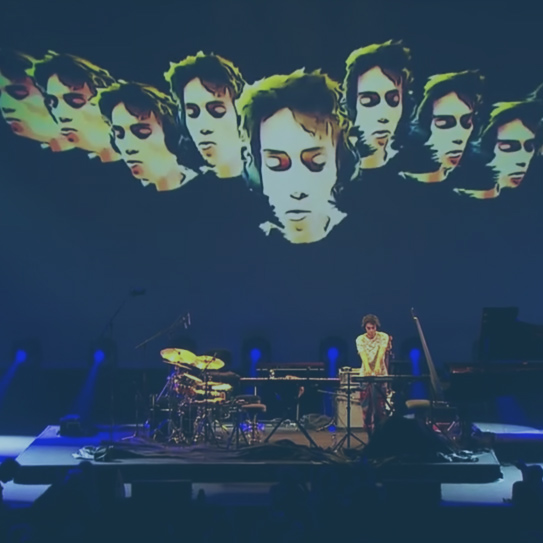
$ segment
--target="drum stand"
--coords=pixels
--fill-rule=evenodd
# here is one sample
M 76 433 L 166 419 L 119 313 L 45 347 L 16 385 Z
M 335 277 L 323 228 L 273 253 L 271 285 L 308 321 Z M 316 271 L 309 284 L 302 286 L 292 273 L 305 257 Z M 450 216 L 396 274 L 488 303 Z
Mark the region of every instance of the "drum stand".
M 218 445 L 218 440 L 214 428 L 214 423 L 215 421 L 210 414 L 208 382 L 209 381 L 207 373 L 204 373 L 204 400 L 203 405 L 199 410 L 198 414 L 194 423 L 195 427 L 194 435 L 192 443 L 197 443 L 199 439 L 203 436 L 203 440 L 205 444 L 211 443 L 217 445 Z
M 168 377 L 167 381 L 162 390 L 155 400 L 155 405 L 163 396 L 167 395 L 168 399 L 168 407 L 169 415 L 167 419 L 158 425 L 151 435 L 151 439 L 156 440 L 159 433 L 164 426 L 166 426 L 166 441 L 171 443 L 180 444 L 189 444 L 189 440 L 185 435 L 183 431 L 183 417 L 180 404 L 178 401 L 176 410 L 174 406 L 172 388 L 173 374 Z M 177 415 L 177 419 L 174 423 L 173 417 L 174 411 Z
M 347 430 L 345 434 L 337 444 L 333 447 L 332 451 L 337 452 L 344 444 L 346 441 L 346 447 L 349 448 L 351 447 L 351 437 L 358 441 L 361 445 L 365 446 L 364 442 L 357 436 L 353 433 L 351 426 L 351 375 L 349 371 L 347 374 L 347 426 Z

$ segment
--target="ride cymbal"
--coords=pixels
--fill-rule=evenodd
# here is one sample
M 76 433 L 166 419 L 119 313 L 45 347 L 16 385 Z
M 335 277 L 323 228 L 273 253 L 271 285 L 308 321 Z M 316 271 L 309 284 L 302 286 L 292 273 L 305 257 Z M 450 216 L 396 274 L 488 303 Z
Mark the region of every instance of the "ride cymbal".
M 195 358 L 193 365 L 199 369 L 204 370 L 217 370 L 224 367 L 225 363 L 221 360 L 215 357 L 207 355 L 203 355 Z

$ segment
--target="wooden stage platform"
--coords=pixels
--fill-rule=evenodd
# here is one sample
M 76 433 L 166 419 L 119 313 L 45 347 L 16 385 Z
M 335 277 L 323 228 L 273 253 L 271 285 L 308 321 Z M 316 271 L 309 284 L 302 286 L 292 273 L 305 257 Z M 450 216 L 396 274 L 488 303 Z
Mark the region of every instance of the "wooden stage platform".
M 163 445 L 142 437 L 134 437 L 134 426 L 102 427 L 95 435 L 84 437 L 67 437 L 59 435 L 59 426 L 49 426 L 16 458 L 22 467 L 15 482 L 21 484 L 51 484 L 63 476 L 69 468 L 76 466 L 82 459 L 74 456 L 84 447 L 111 446 L 111 461 L 92 461 L 101 469 L 119 469 L 125 482 L 174 479 L 201 483 L 250 482 L 277 482 L 283 467 L 295 468 L 304 479 L 309 480 L 320 470 L 330 466 L 335 469 L 349 471 L 359 460 L 363 447 L 355 438 L 351 439 L 352 450 L 340 449 L 335 453 L 331 451 L 333 444 L 338 442 L 344 434 L 338 430 L 334 434 L 328 430 L 308 432 L 320 448 L 313 448 L 297 428 L 280 428 L 268 443 L 227 450 L 225 446 L 199 445 Z M 381 462 L 376 468 L 377 479 L 384 481 L 404 481 L 442 483 L 483 483 L 494 482 L 502 477 L 499 460 L 491 449 L 475 454 L 475 461 L 466 462 L 450 461 L 436 461 L 432 462 L 412 461 Z M 363 442 L 367 441 L 366 433 L 359 431 L 354 434 Z M 267 425 L 263 433 L 264 437 L 271 427 Z

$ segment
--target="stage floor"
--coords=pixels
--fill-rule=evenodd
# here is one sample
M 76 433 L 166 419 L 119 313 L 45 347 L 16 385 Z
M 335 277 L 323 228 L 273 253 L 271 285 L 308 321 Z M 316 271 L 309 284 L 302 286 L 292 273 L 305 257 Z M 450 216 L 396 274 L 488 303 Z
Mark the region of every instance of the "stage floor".
M 235 450 L 210 445 L 166 446 L 152 442 L 142 437 L 133 438 L 134 427 L 102 428 L 100 432 L 90 437 L 69 437 L 59 436 L 59 426 L 49 426 L 16 458 L 23 468 L 15 482 L 19 484 L 44 485 L 53 483 L 65 474 L 67 469 L 78 464 L 82 458 L 73 457 L 84 447 L 96 447 L 102 444 L 114 444 L 115 460 L 106 462 L 93 462 L 102 469 L 119 469 L 126 483 L 142 480 L 180 479 L 200 483 L 260 483 L 277 481 L 283 467 L 295 467 L 306 480 L 310 480 L 316 471 L 332 464 L 339 469 L 350 469 L 351 463 L 341 448 L 335 455 L 329 449 L 345 435 L 342 431 L 309 431 L 310 435 L 321 449 L 309 447 L 309 443 L 297 428 L 282 427 L 275 433 L 267 446 L 262 444 Z M 493 450 L 478 453 L 476 462 L 418 462 L 387 464 L 378 469 L 378 477 L 384 480 L 405 480 L 421 482 L 454 483 L 487 483 L 499 480 L 502 476 L 499 462 Z M 358 440 L 366 443 L 367 437 L 363 431 L 357 431 L 351 439 L 351 447 L 362 447 Z M 265 427 L 263 436 L 269 431 Z

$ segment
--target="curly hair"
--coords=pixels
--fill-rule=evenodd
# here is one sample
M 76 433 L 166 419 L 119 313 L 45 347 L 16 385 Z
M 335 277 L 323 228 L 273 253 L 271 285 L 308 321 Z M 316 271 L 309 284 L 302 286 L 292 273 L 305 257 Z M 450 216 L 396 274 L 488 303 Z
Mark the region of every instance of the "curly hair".
M 22 81 L 29 77 L 33 77 L 34 67 L 37 60 L 32 57 L 22 52 L 5 49 L 0 49 L 0 71 L 4 77 L 11 81 Z
M 80 57 L 68 54 L 59 54 L 50 50 L 44 58 L 36 63 L 34 75 L 36 81 L 39 87 L 45 92 L 49 78 L 56 75 L 65 86 L 78 89 L 87 84 L 94 98 L 98 93 L 99 89 L 104 89 L 115 83 L 115 80 L 108 71 Z
M 368 314 L 363 317 L 361 326 L 363 327 L 361 328 L 365 328 L 366 324 L 372 324 L 376 326 L 378 329 L 381 325 L 379 319 L 376 315 L 372 314 Z

